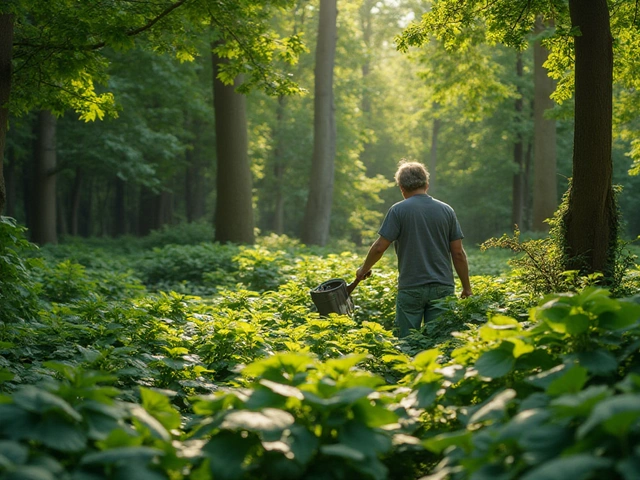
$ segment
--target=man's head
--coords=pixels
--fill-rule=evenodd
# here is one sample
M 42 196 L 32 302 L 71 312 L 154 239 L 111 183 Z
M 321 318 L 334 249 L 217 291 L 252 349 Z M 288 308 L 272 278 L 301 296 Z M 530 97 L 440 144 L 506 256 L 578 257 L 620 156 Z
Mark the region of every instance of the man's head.
M 398 169 L 395 175 L 395 179 L 397 184 L 404 193 L 409 193 L 414 192 L 417 190 L 427 190 L 429 183 L 429 174 L 426 169 L 425 166 L 417 162 L 410 162 L 404 159 L 400 161 Z

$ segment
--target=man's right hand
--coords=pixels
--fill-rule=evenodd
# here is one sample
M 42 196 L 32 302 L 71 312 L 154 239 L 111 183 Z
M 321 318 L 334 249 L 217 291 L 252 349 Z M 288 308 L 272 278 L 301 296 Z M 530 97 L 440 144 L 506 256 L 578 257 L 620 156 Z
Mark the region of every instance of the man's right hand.
M 371 270 L 369 270 L 365 272 L 362 267 L 361 267 L 357 269 L 356 274 L 356 279 L 360 281 L 371 276 Z
M 472 290 L 470 289 L 463 289 L 460 295 L 460 298 L 467 298 L 473 295 Z

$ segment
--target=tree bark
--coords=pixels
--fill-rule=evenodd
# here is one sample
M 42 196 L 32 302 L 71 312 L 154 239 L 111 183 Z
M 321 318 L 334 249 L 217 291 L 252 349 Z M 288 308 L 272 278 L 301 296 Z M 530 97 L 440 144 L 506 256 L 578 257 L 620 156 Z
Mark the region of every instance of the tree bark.
M 6 193 L 3 170 L 5 142 L 8 125 L 8 108 L 7 103 L 10 97 L 12 68 L 11 67 L 11 62 L 13 43 L 14 21 L 14 16 L 10 14 L 0 14 L 0 215 L 3 212 L 6 200 Z
M 518 51 L 516 65 L 516 71 L 519 83 L 517 88 L 518 96 L 515 101 L 515 127 L 516 125 L 515 140 L 513 150 L 513 159 L 515 167 L 512 184 L 512 226 L 522 228 L 523 226 L 524 196 L 525 191 L 524 184 L 524 146 L 522 130 L 522 118 L 524 102 L 523 99 L 523 92 L 520 83 L 523 76 L 523 66 L 522 55 Z
M 441 126 L 441 119 L 434 117 L 432 126 L 431 139 L 431 143 L 429 155 L 429 193 L 432 194 L 435 192 L 437 173 L 438 147 L 438 137 Z M 433 104 L 435 109 L 437 104 Z
M 148 235 L 152 230 L 157 229 L 159 224 L 158 219 L 158 195 L 146 187 L 142 186 L 140 190 L 139 215 L 138 220 L 138 235 L 143 236 Z
M 242 78 L 236 78 L 233 85 L 224 85 L 217 77 L 219 69 L 218 65 L 226 62 L 212 53 L 214 80 L 214 103 L 217 159 L 217 174 L 216 185 L 217 195 L 215 213 L 215 240 L 224 243 L 254 244 L 254 228 L 252 178 L 248 153 L 248 138 L 246 114 L 246 98 L 234 90 L 242 83 Z
M 555 81 L 548 76 L 547 70 L 542 66 L 550 54 L 538 39 L 534 45 L 534 165 L 532 231 L 545 232 L 549 230 L 549 224 L 544 221 L 552 217 L 558 205 L 557 192 L 557 181 L 556 166 L 557 162 L 556 145 L 556 124 L 555 120 L 544 118 L 544 112 L 554 107 L 550 96 L 555 89 Z M 535 32 L 540 33 L 546 28 L 541 17 L 536 20 Z
M 285 199 L 284 192 L 284 176 L 285 166 L 284 153 L 285 149 L 284 140 L 284 122 L 286 99 L 283 95 L 278 98 L 278 104 L 276 112 L 276 126 L 272 136 L 275 138 L 274 159 L 274 181 L 275 185 L 274 214 L 272 227 L 274 232 L 279 235 L 284 234 L 284 216 Z
M 43 110 L 38 113 L 36 132 L 36 145 L 34 155 L 34 185 L 33 192 L 35 199 L 33 211 L 32 241 L 38 244 L 57 243 L 56 218 L 56 175 L 55 171 L 56 165 L 56 118 L 51 112 Z
M 70 234 L 73 236 L 77 236 L 79 232 L 78 228 L 79 222 L 79 217 L 80 203 L 83 179 L 83 173 L 81 167 L 76 167 L 74 179 L 71 194 L 70 226 Z
M 564 218 L 566 249 L 569 258 L 567 268 L 579 269 L 586 273 L 599 272 L 608 273 L 612 263 L 611 254 L 617 238 L 617 217 L 612 186 L 612 90 L 613 64 L 612 41 L 607 0 L 569 0 L 569 8 L 573 26 L 579 28 L 580 32 L 575 38 L 575 114 L 573 168 L 573 176 L 569 193 L 568 208 Z
M 320 0 L 320 6 L 318 35 L 316 51 L 314 113 L 314 142 L 309 194 L 303 222 L 302 241 L 308 244 L 323 245 L 327 243 L 329 236 L 334 180 L 336 141 L 336 131 L 333 89 L 333 76 L 337 35 L 337 0 Z
M 193 120 L 189 122 L 189 127 L 196 137 L 192 148 L 187 149 L 185 154 L 187 165 L 185 176 L 185 195 L 187 220 L 189 223 L 199 220 L 205 216 L 205 202 L 206 198 L 205 185 L 205 171 L 208 166 L 208 162 L 204 159 L 200 146 L 199 137 L 202 131 L 202 121 L 198 120 Z
M 126 191 L 126 184 L 120 177 L 116 176 L 115 179 L 115 184 L 114 213 L 114 227 L 113 236 L 118 237 L 122 236 L 127 233 L 126 224 L 126 201 L 125 197 Z
M 5 214 L 10 217 L 16 217 L 16 205 L 17 201 L 16 188 L 16 177 L 17 179 L 16 170 L 16 163 L 15 152 L 11 149 L 7 149 L 8 164 L 6 165 L 5 178 L 6 201 L 5 206 Z

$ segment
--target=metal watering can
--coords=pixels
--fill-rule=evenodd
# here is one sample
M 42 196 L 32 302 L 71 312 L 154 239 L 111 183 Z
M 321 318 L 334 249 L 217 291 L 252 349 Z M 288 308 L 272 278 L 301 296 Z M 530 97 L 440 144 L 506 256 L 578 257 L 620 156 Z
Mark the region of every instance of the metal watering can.
M 331 313 L 352 316 L 354 307 L 353 302 L 350 296 L 354 289 L 361 282 L 357 278 L 348 285 L 344 279 L 335 278 L 325 281 L 310 291 L 311 298 L 321 316 L 327 316 Z M 371 275 L 370 271 L 365 278 Z

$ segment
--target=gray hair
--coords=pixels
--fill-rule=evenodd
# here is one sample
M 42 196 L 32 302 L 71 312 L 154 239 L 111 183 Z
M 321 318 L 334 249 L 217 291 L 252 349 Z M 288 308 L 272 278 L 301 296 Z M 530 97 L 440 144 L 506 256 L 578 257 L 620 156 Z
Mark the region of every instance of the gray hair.
M 403 159 L 400 161 L 398 169 L 395 175 L 395 180 L 398 186 L 399 186 L 404 190 L 409 192 L 418 189 L 427 187 L 429 183 L 429 178 L 430 176 L 426 168 L 423 164 L 416 162 L 410 162 Z

